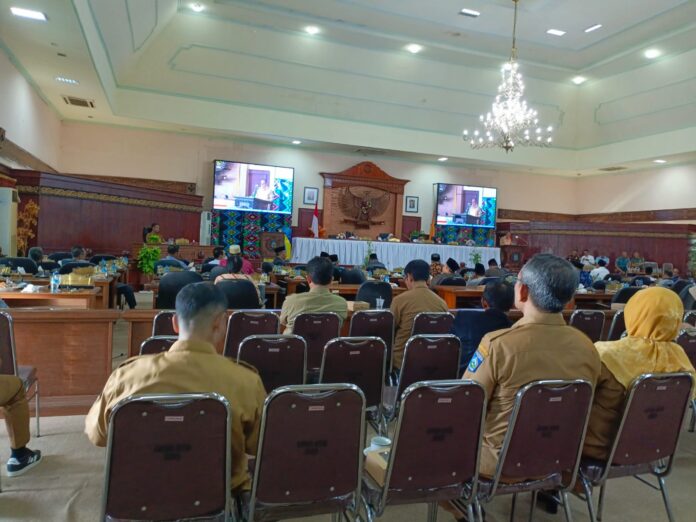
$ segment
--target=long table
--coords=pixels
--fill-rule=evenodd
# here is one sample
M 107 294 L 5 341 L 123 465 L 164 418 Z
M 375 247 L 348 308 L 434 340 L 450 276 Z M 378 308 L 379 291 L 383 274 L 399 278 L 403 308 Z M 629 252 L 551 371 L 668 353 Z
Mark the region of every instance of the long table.
M 34 307 L 51 307 L 81 309 L 97 309 L 97 299 L 101 294 L 101 288 L 95 287 L 95 288 L 73 291 L 68 291 L 62 290 L 57 293 L 52 293 L 48 291 L 44 291 L 33 293 L 24 293 L 17 291 L 0 291 L 0 298 L 11 308 Z
M 478 252 L 481 256 L 481 262 L 486 264 L 489 259 L 494 259 L 500 264 L 500 249 L 492 247 L 475 247 L 422 243 L 403 243 L 372 241 L 371 245 L 379 260 L 390 270 L 399 267 L 403 267 L 410 261 L 414 259 L 422 259 L 430 262 L 431 255 L 435 253 L 439 254 L 443 263 L 450 257 L 459 262 L 463 261 L 469 266 L 473 266 L 471 255 Z M 293 238 L 291 263 L 305 263 L 314 257 L 319 255 L 322 251 L 337 255 L 341 264 L 359 265 L 364 263 L 368 250 L 368 242 L 359 240 L 338 240 L 303 238 Z
M 480 286 L 476 287 L 452 286 L 441 285 L 434 288 L 437 294 L 444 299 L 450 309 L 457 308 L 462 300 L 470 303 L 474 301 L 478 304 L 483 293 L 483 287 Z M 612 299 L 615 293 L 597 292 L 590 292 L 586 293 L 577 293 L 572 301 L 569 302 L 566 308 L 571 310 L 577 307 L 582 308 L 588 308 L 602 305 L 606 306 Z

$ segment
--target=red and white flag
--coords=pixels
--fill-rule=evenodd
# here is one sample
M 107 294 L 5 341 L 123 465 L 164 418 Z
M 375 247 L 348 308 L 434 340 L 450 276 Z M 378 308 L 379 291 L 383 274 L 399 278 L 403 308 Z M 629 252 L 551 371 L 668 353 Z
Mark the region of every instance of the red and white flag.
M 319 238 L 319 219 L 318 206 L 318 202 L 319 201 L 315 202 L 315 207 L 312 219 L 311 229 L 315 238 Z

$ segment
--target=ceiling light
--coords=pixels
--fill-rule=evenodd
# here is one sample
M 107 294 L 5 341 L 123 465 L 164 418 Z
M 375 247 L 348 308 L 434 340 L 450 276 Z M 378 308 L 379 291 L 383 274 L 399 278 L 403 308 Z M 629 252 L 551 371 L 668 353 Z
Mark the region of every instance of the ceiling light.
M 523 97 L 525 88 L 524 82 L 517 59 L 516 33 L 518 6 L 519 0 L 512 0 L 514 4 L 514 12 L 511 53 L 509 61 L 504 64 L 501 70 L 502 79 L 490 112 L 478 118 L 483 130 L 475 129 L 472 136 L 467 129 L 463 131 L 463 139 L 469 142 L 472 148 L 476 149 L 483 148 L 500 147 L 507 152 L 513 151 L 516 145 L 539 146 L 549 146 L 552 140 L 547 139 L 554 130 L 551 126 L 544 128 L 540 125 L 537 111 L 529 107 Z M 536 140 L 529 134 L 534 129 Z
M 659 49 L 653 49 L 648 49 L 644 52 L 644 56 L 649 59 L 654 59 L 659 57 L 663 54 L 662 53 Z
M 657 159 L 653 161 L 653 162 L 657 164 L 663 164 L 667 163 L 667 161 L 663 159 Z
M 15 7 L 11 7 L 10 9 L 13 15 L 25 18 L 42 21 L 48 20 L 43 12 L 27 9 Z
M 572 77 L 572 82 L 576 85 L 580 85 L 586 82 L 587 80 L 588 79 L 582 76 L 577 76 L 573 78 Z
M 293 140 L 292 143 L 294 145 L 299 145 L 303 142 L 299 140 Z
M 320 28 L 316 26 L 311 25 L 304 28 L 305 32 L 311 35 L 315 35 L 319 33 L 320 33 Z
M 470 9 L 464 8 L 460 10 L 460 14 L 469 17 L 475 18 L 479 17 L 481 13 L 478 11 Z
M 69 78 L 61 76 L 56 76 L 55 79 L 56 81 L 72 85 L 79 85 L 79 81 Z
M 601 28 L 602 26 L 602 24 L 596 24 L 584 30 L 585 33 L 589 33 Z
M 548 31 L 547 29 L 547 34 L 553 35 L 556 36 L 562 36 L 566 34 L 566 31 L 555 29 L 549 29 Z
M 195 2 L 195 3 L 190 4 L 190 8 L 195 12 L 199 13 L 202 12 L 205 8 L 205 6 L 199 2 Z
M 416 54 L 423 50 L 423 47 L 418 44 L 412 43 L 405 46 L 405 50 L 413 54 Z
M 448 161 L 448 157 L 441 157 L 439 158 L 438 159 L 439 162 L 444 162 Z

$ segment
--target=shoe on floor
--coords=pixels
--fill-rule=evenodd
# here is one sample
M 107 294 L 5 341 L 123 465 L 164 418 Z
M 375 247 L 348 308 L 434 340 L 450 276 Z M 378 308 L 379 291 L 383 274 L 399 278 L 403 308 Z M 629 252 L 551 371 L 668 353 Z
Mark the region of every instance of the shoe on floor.
M 24 457 L 19 459 L 12 456 L 7 462 L 7 473 L 8 477 L 18 476 L 26 472 L 37 465 L 41 462 L 41 452 L 38 450 L 34 451 L 28 449 Z
M 551 514 L 557 514 L 558 510 L 559 503 L 559 499 L 555 496 L 554 492 L 539 491 L 537 495 L 537 505 L 543 508 L 546 513 Z

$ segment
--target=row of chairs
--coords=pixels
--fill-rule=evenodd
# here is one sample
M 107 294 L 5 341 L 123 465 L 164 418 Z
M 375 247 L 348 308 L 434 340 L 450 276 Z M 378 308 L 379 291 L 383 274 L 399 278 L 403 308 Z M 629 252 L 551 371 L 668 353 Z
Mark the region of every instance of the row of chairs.
M 593 396 L 591 383 L 581 380 L 532 382 L 518 391 L 494 477 L 478 476 L 487 395 L 480 385 L 472 381 L 453 380 L 416 382 L 403 391 L 394 437 L 386 461 L 383 481 L 364 471 L 366 397 L 359 388 L 349 383 L 283 387 L 271 392 L 264 404 L 250 499 L 237 511 L 230 493 L 230 404 L 217 394 L 149 395 L 126 398 L 115 407 L 110 419 L 102 519 L 153 520 L 207 518 L 226 521 L 240 512 L 247 521 L 273 520 L 325 514 L 362 517 L 371 522 L 391 505 L 427 503 L 429 522 L 436 521 L 437 501 L 452 501 L 473 520 L 483 521 L 482 505 L 500 495 L 512 495 L 512 518 L 518 494 L 532 493 L 531 521 L 538 490 L 555 491 L 568 521 L 573 520 L 568 498 L 578 480 L 583 488 L 591 522 L 600 520 L 609 479 L 646 474 L 656 477 L 670 522 L 674 519 L 663 478 L 671 472 L 683 416 L 691 395 L 692 377 L 688 373 L 640 375 L 630 388 L 606 463 L 581 458 L 581 454 Z M 595 509 L 594 488 L 600 488 L 599 506 Z

